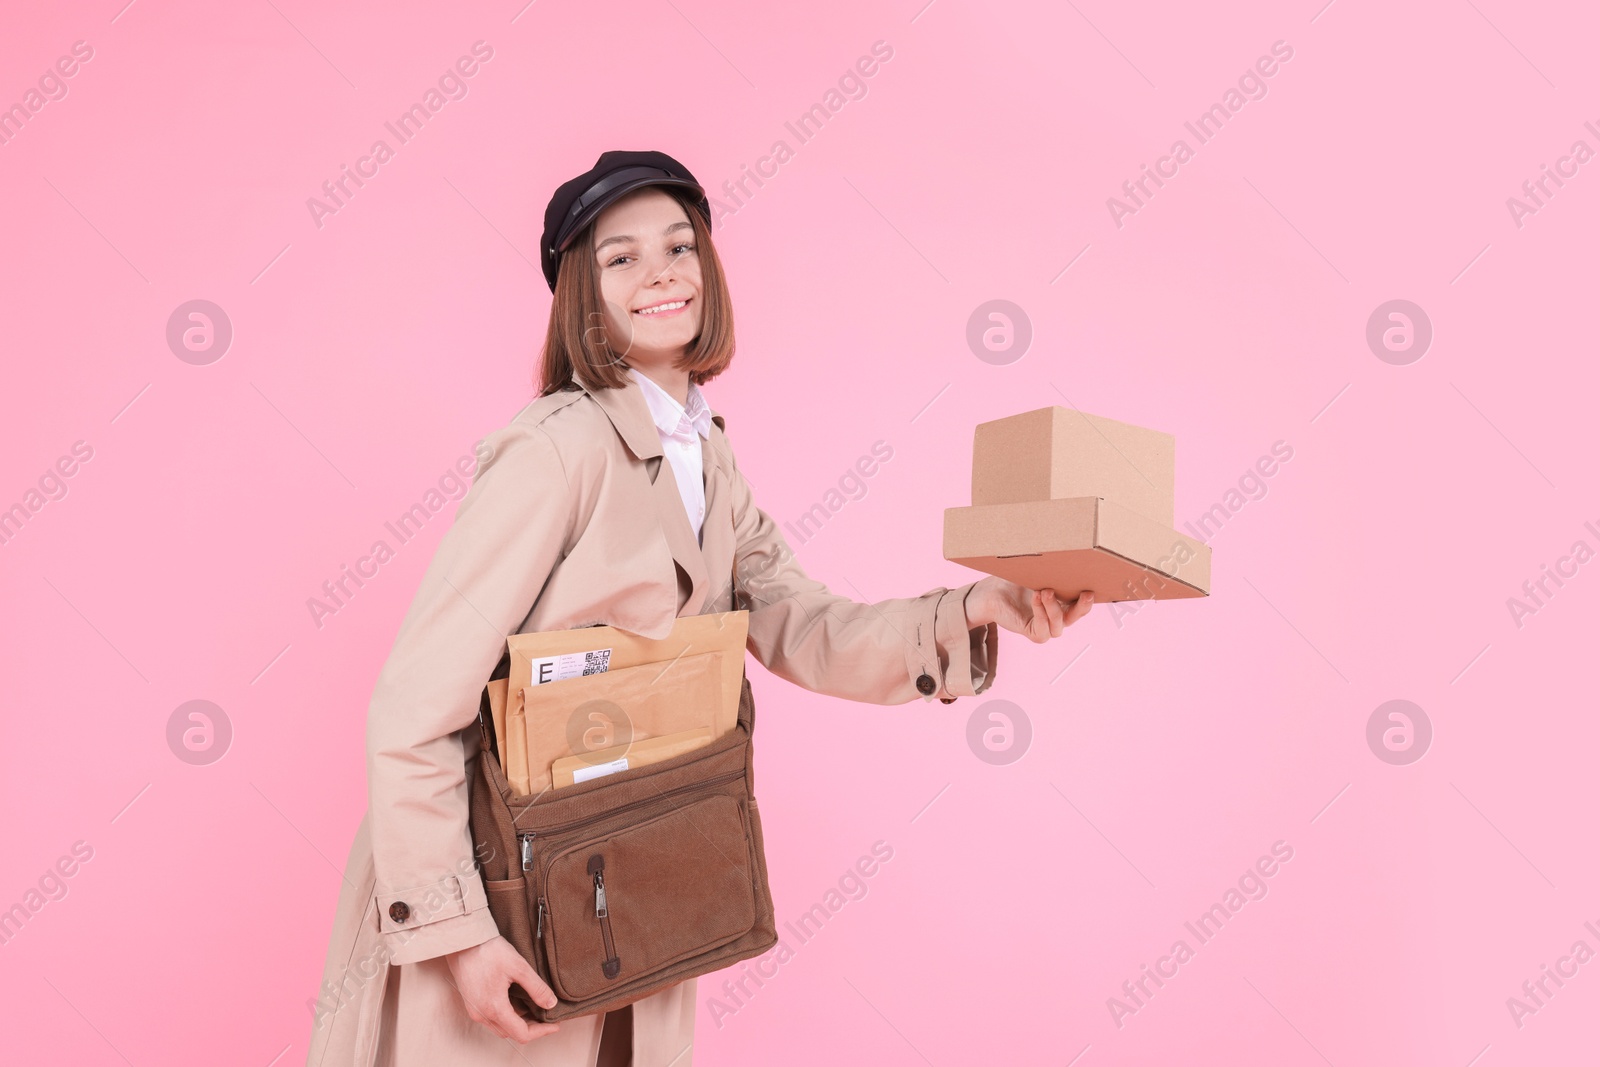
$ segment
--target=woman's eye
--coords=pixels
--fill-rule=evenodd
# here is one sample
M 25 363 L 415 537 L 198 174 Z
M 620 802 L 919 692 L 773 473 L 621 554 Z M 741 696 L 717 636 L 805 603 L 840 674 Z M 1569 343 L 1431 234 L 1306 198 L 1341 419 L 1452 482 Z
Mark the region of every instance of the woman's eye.
M 675 258 L 684 254 L 693 252 L 696 247 L 692 244 L 680 244 L 673 247 L 670 252 Z M 606 263 L 606 267 L 616 266 L 622 260 L 630 258 L 627 254 L 620 254 Z

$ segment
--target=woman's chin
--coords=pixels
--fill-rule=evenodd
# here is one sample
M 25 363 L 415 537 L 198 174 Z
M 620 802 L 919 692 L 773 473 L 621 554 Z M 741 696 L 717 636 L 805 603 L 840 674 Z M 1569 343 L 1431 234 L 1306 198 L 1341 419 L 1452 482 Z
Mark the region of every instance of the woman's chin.
M 643 348 L 655 351 L 665 351 L 680 350 L 693 343 L 699 334 L 698 325 L 692 329 L 680 328 L 657 330 L 636 330 L 633 337 L 633 346 L 635 350 Z

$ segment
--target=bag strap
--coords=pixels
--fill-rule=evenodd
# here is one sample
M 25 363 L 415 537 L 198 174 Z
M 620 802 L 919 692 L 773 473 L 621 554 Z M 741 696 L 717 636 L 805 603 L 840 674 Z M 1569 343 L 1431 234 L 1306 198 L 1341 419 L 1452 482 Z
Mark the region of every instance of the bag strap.
M 483 738 L 483 748 L 492 754 L 497 763 L 501 762 L 495 733 L 492 727 L 492 710 L 489 698 L 487 683 L 480 694 L 480 703 L 478 722 Z M 508 650 L 503 652 L 500 660 L 492 672 L 489 681 L 509 677 L 510 654 Z

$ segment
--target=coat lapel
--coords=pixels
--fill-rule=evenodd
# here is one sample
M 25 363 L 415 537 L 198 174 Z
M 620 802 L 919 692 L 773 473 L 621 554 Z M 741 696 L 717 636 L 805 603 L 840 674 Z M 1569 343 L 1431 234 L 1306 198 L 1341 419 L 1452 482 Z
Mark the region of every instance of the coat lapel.
M 680 616 L 699 614 L 717 604 L 732 582 L 733 539 L 729 475 L 721 460 L 720 450 L 708 439 L 701 440 L 707 511 L 703 524 L 703 545 L 698 543 L 673 472 L 664 456 L 659 434 L 639 384 L 630 377 L 623 388 L 584 389 L 599 404 L 634 457 L 644 462 L 650 482 L 648 493 L 652 515 L 662 532 L 675 562 L 690 582 L 690 594 L 679 612 Z M 720 433 L 725 422 L 713 410 L 714 436 Z M 713 573 L 720 577 L 715 583 L 710 579 Z
M 725 421 L 713 408 L 711 436 L 702 441 L 702 449 L 706 494 L 706 515 L 703 523 L 702 550 L 703 563 L 710 577 L 710 587 L 705 601 L 690 601 L 700 604 L 699 611 L 731 610 L 733 599 L 733 570 L 735 550 L 732 505 L 731 473 L 723 458 Z

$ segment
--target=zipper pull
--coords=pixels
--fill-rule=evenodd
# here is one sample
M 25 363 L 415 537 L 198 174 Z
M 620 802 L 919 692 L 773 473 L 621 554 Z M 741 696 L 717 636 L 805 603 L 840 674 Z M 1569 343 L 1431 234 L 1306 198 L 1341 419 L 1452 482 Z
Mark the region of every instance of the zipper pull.
M 603 873 L 605 862 L 603 854 L 596 854 L 589 857 L 587 865 L 587 872 L 592 875 L 595 885 L 595 901 L 596 915 L 599 921 L 606 958 L 601 961 L 602 972 L 608 980 L 617 978 L 620 972 L 620 960 L 617 955 L 611 926 L 608 915 Z
M 534 834 L 530 832 L 519 834 L 522 868 L 525 872 L 530 869 L 532 864 L 532 846 L 531 842 Z
M 595 910 L 597 918 L 605 919 L 608 913 L 603 878 L 603 872 L 605 863 L 603 855 L 597 854 L 590 857 L 587 863 L 587 872 L 593 877 L 595 886 Z
M 542 930 L 546 907 L 546 899 L 542 896 L 538 898 L 537 919 L 537 924 L 535 934 L 535 941 L 542 939 Z

